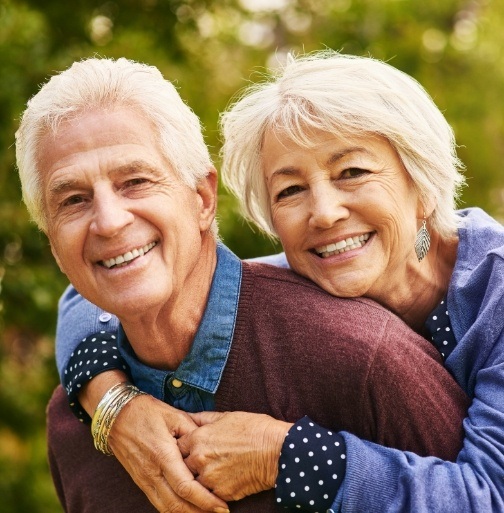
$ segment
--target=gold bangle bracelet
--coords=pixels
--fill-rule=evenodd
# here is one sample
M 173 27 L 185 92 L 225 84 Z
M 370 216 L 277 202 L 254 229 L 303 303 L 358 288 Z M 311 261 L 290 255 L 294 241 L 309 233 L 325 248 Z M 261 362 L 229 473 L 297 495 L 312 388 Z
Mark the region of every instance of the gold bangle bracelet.
M 92 418 L 91 431 L 93 437 L 95 448 L 106 455 L 114 455 L 108 443 L 108 439 L 112 426 L 123 407 L 136 396 L 146 394 L 135 386 L 128 382 L 122 382 L 113 386 L 106 392 L 96 408 Z

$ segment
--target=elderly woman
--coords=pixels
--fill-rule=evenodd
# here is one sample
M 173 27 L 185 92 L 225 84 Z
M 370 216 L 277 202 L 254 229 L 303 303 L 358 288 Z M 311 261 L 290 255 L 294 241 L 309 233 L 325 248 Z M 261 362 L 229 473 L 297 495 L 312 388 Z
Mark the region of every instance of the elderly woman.
M 425 91 L 413 79 L 381 61 L 327 52 L 292 60 L 275 79 L 252 87 L 222 116 L 224 180 L 241 201 L 245 215 L 266 232 L 280 238 L 288 265 L 333 295 L 344 297 L 367 296 L 391 310 L 417 331 L 429 338 L 441 354 L 445 365 L 472 400 L 465 424 L 465 443 L 455 463 L 378 446 L 344 432 L 345 451 L 336 455 L 345 462 L 344 479 L 334 483 L 327 505 L 333 511 L 410 511 L 421 512 L 504 511 L 504 372 L 504 228 L 479 209 L 455 210 L 455 201 L 463 179 L 451 128 Z M 232 433 L 232 416 L 199 415 L 195 418 L 205 427 L 184 438 L 179 445 L 191 469 L 208 488 L 214 489 L 223 478 L 235 483 L 234 469 L 240 458 L 212 461 L 208 441 L 225 443 L 216 433 Z M 298 469 L 314 464 L 318 471 L 327 459 L 312 440 L 291 443 L 296 436 L 296 424 L 283 445 L 277 488 L 283 505 L 313 511 L 313 490 L 303 495 Z M 60 334 L 64 332 L 64 323 L 90 313 L 77 314 L 72 301 L 62 303 L 67 320 L 60 324 Z M 59 337 L 60 369 L 68 365 L 68 339 Z M 205 472 L 203 462 L 211 462 L 213 473 Z M 282 254 L 271 261 L 285 266 Z M 315 446 L 308 456 L 302 443 Z
M 250 89 L 223 117 L 224 148 L 223 178 L 240 200 L 246 215 L 265 231 L 280 238 L 290 267 L 340 298 L 363 296 L 374 299 L 397 314 L 414 329 L 430 338 L 442 355 L 446 367 L 472 399 L 465 427 L 464 447 L 454 463 L 402 454 L 393 450 L 367 446 L 352 436 L 347 437 L 347 474 L 332 509 L 346 511 L 502 511 L 504 507 L 504 370 L 504 228 L 479 209 L 455 210 L 454 205 L 462 179 L 451 128 L 421 86 L 406 75 L 382 62 L 327 52 L 290 62 L 277 79 Z

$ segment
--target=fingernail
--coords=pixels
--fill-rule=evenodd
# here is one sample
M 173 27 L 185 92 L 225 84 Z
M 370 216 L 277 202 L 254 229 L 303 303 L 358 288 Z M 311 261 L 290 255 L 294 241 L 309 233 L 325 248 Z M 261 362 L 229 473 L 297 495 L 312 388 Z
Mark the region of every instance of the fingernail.
M 230 510 L 225 508 L 218 507 L 213 510 L 214 512 L 215 513 L 230 513 Z

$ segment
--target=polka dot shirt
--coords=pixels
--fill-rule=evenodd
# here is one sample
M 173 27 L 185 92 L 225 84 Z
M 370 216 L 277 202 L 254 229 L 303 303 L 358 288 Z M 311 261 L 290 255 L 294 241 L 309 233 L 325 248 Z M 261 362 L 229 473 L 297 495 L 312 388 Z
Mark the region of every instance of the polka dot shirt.
M 344 438 L 339 434 L 322 428 L 311 421 L 308 417 L 304 417 L 290 429 L 284 442 L 279 462 L 279 474 L 276 484 L 276 503 L 281 506 L 315 512 L 326 512 L 333 502 L 345 474 L 346 466 L 346 448 Z
M 426 331 L 432 342 L 438 350 L 445 361 L 454 349 L 457 343 L 451 326 L 446 298 L 445 297 L 430 315 L 425 324 Z
M 102 331 L 89 337 L 83 339 L 72 354 L 64 374 L 63 384 L 69 397 L 70 406 L 73 412 L 81 422 L 89 423 L 91 419 L 81 406 L 77 397 L 82 387 L 95 376 L 105 371 L 113 369 L 118 369 L 128 373 L 128 368 L 121 356 L 117 346 L 116 335 Z

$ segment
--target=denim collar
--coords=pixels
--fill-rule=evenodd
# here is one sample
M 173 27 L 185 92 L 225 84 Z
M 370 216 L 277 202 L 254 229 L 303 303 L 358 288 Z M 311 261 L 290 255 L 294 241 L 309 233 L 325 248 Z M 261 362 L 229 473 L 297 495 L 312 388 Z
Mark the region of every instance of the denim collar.
M 226 364 L 234 333 L 241 284 L 242 266 L 241 261 L 227 248 L 219 242 L 217 248 L 217 262 L 208 299 L 207 305 L 190 351 L 175 371 L 167 371 L 155 369 L 144 364 L 138 360 L 121 326 L 119 330 L 119 348 L 130 369 L 132 380 L 143 390 L 162 400 L 164 396 L 164 388 L 169 380 L 177 379 L 185 384 L 213 394 L 217 389 Z

